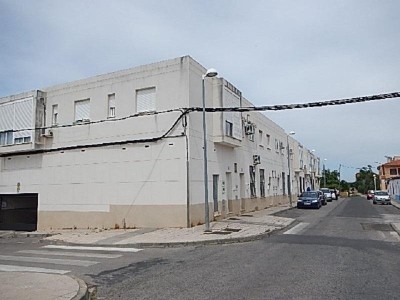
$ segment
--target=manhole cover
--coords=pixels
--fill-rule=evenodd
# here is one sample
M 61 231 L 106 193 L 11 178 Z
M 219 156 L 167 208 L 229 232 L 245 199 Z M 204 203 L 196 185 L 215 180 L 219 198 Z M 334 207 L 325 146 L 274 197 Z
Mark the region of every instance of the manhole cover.
M 362 226 L 364 230 L 368 230 L 385 231 L 393 231 L 391 224 L 387 224 L 373 223 L 361 223 Z

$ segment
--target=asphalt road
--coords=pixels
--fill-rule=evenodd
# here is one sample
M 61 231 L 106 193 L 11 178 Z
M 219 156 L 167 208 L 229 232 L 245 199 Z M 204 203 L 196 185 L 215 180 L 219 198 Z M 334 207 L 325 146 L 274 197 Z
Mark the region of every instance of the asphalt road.
M 97 299 L 281 299 L 400 299 L 400 238 L 390 225 L 391 222 L 400 222 L 400 210 L 390 206 L 378 206 L 362 197 L 353 197 L 332 202 L 318 210 L 302 209 L 293 209 L 279 213 L 278 215 L 297 219 L 292 227 L 262 240 L 239 244 L 213 245 L 193 247 L 148 249 L 133 253 L 113 251 L 108 252 L 96 252 L 87 250 L 57 249 L 37 238 L 24 238 L 0 239 L 0 266 L 42 269 L 47 273 L 67 272 L 84 280 L 89 284 L 97 287 Z
M 240 244 L 192 247 L 174 249 L 146 250 L 143 254 L 142 260 L 135 261 L 121 268 L 109 270 L 95 274 L 85 274 L 98 286 L 97 299 L 400 299 L 400 239 L 390 226 L 390 222 L 400 221 L 399 210 L 391 206 L 375 206 L 364 198 L 356 197 L 332 202 L 318 210 L 300 210 L 294 209 L 281 213 L 282 216 L 295 217 L 298 221 L 291 229 L 263 240 Z

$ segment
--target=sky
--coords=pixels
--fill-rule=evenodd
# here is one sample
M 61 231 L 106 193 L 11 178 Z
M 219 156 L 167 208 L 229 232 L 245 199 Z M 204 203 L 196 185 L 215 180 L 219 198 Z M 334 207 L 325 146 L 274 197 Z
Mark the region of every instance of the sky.
M 241 90 L 244 96 L 256 106 L 314 102 L 394 92 L 400 92 L 400 17 L 400 0 L 336 0 L 330 1 L 300 0 L 292 1 L 270 0 L 156 0 L 98 0 L 94 1 L 76 0 L 0 0 L 0 97 L 45 87 L 182 56 L 189 55 L 206 68 L 216 68 L 220 75 Z M 400 98 L 387 100 L 325 107 L 268 112 L 264 114 L 288 132 L 296 131 L 294 138 L 309 149 L 313 149 L 328 170 L 341 170 L 341 179 L 354 182 L 357 169 L 371 165 L 376 173 L 376 166 L 387 161 L 385 156 L 400 155 Z

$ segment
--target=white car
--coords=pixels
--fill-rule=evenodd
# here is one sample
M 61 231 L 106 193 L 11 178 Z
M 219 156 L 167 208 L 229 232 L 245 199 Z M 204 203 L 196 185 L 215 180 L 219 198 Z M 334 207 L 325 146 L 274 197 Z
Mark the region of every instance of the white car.
M 330 190 L 331 189 L 326 188 L 322 188 L 320 189 L 324 194 L 325 196 L 327 201 L 330 202 L 332 201 L 332 194 Z
M 391 202 L 389 194 L 385 191 L 380 190 L 376 190 L 373 197 L 373 204 L 378 204 L 376 203 L 385 204 L 391 204 Z

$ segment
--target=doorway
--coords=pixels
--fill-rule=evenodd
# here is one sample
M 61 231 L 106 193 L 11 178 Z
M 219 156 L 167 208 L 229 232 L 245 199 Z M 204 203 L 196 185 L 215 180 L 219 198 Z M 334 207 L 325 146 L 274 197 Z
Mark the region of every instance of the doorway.
M 213 200 L 214 212 L 218 212 L 218 189 L 219 175 L 213 175 Z
M 0 230 L 32 231 L 37 231 L 38 207 L 38 194 L 0 194 Z

